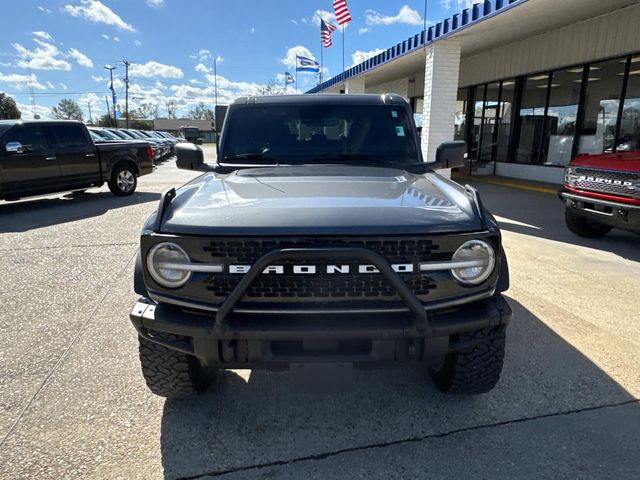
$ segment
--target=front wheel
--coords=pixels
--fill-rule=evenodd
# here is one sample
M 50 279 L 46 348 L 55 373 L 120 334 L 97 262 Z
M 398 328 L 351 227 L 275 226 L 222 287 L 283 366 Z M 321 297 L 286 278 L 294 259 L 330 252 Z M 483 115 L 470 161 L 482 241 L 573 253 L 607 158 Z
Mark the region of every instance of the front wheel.
M 497 329 L 489 328 L 469 333 L 461 334 L 458 339 L 462 344 L 469 343 L 469 347 L 447 354 L 443 360 L 438 366 L 430 368 L 429 373 L 436 387 L 441 391 L 459 394 L 479 394 L 486 393 L 493 389 L 497 383 L 501 374 L 505 352 L 506 341 L 504 328 Z
M 156 395 L 168 398 L 183 398 L 198 393 L 203 393 L 211 383 L 213 377 L 212 372 L 208 371 L 195 356 L 173 350 L 145 338 L 139 336 L 139 351 L 142 373 L 149 390 Z M 158 334 L 158 340 L 175 340 L 175 336 L 168 334 Z
M 572 233 L 585 238 L 598 238 L 607 234 L 612 229 L 610 227 L 588 219 L 577 214 L 570 208 L 565 208 L 565 222 L 567 227 Z
M 113 170 L 112 175 L 108 183 L 109 188 L 112 193 L 117 196 L 127 196 L 132 194 L 135 192 L 137 185 L 137 176 L 135 170 L 130 165 L 120 165 Z

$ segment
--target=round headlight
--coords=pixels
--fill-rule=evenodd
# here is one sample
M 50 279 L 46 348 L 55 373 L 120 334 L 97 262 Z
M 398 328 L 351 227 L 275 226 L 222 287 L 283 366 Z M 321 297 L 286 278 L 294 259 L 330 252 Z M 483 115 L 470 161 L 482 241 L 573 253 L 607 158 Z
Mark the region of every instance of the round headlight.
M 490 276 L 494 269 L 495 265 L 495 254 L 493 248 L 487 242 L 480 240 L 471 240 L 464 243 L 454 254 L 452 258 L 453 262 L 465 265 L 458 268 L 452 269 L 451 273 L 455 280 L 464 285 L 477 285 L 483 282 Z
M 190 259 L 184 250 L 179 246 L 173 243 L 165 242 L 157 245 L 152 248 L 147 257 L 147 264 L 149 272 L 154 280 L 159 284 L 168 288 L 177 288 L 183 286 L 190 278 L 192 272 L 180 266 L 190 263 Z

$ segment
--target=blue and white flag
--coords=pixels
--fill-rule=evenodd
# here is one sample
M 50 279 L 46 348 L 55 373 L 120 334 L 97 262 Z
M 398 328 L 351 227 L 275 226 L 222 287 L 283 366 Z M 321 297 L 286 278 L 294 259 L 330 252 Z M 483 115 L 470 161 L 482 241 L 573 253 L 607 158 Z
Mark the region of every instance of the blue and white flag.
M 289 72 L 285 72 L 285 85 L 287 85 L 295 83 L 295 81 L 293 77 Z
M 296 58 L 296 72 L 303 72 L 320 73 L 320 64 L 315 60 L 305 57 L 297 55 Z

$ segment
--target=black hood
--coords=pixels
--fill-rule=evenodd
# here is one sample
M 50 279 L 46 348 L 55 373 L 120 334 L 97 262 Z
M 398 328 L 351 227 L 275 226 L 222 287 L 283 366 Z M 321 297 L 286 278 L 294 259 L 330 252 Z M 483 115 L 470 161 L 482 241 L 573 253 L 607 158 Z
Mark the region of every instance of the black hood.
M 340 234 L 361 234 L 444 233 L 480 230 L 481 226 L 473 201 L 459 185 L 434 173 L 416 175 L 400 169 L 335 165 L 287 166 L 245 169 L 226 175 L 210 173 L 201 176 L 179 189 L 164 216 L 161 229 L 163 233 L 217 235 Z

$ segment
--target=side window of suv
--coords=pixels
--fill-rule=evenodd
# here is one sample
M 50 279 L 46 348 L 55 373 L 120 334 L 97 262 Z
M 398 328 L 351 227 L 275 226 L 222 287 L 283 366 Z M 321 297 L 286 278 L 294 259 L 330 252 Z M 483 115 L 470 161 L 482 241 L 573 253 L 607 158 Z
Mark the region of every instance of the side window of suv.
M 54 125 L 52 129 L 56 138 L 57 146 L 63 148 L 71 148 L 84 147 L 88 146 L 87 140 L 81 127 L 77 125 Z
M 11 129 L 4 137 L 5 143 L 12 142 L 18 142 L 22 145 L 24 153 L 41 153 L 47 150 L 49 145 L 48 145 L 45 128 L 41 126 L 33 125 L 20 125 Z

